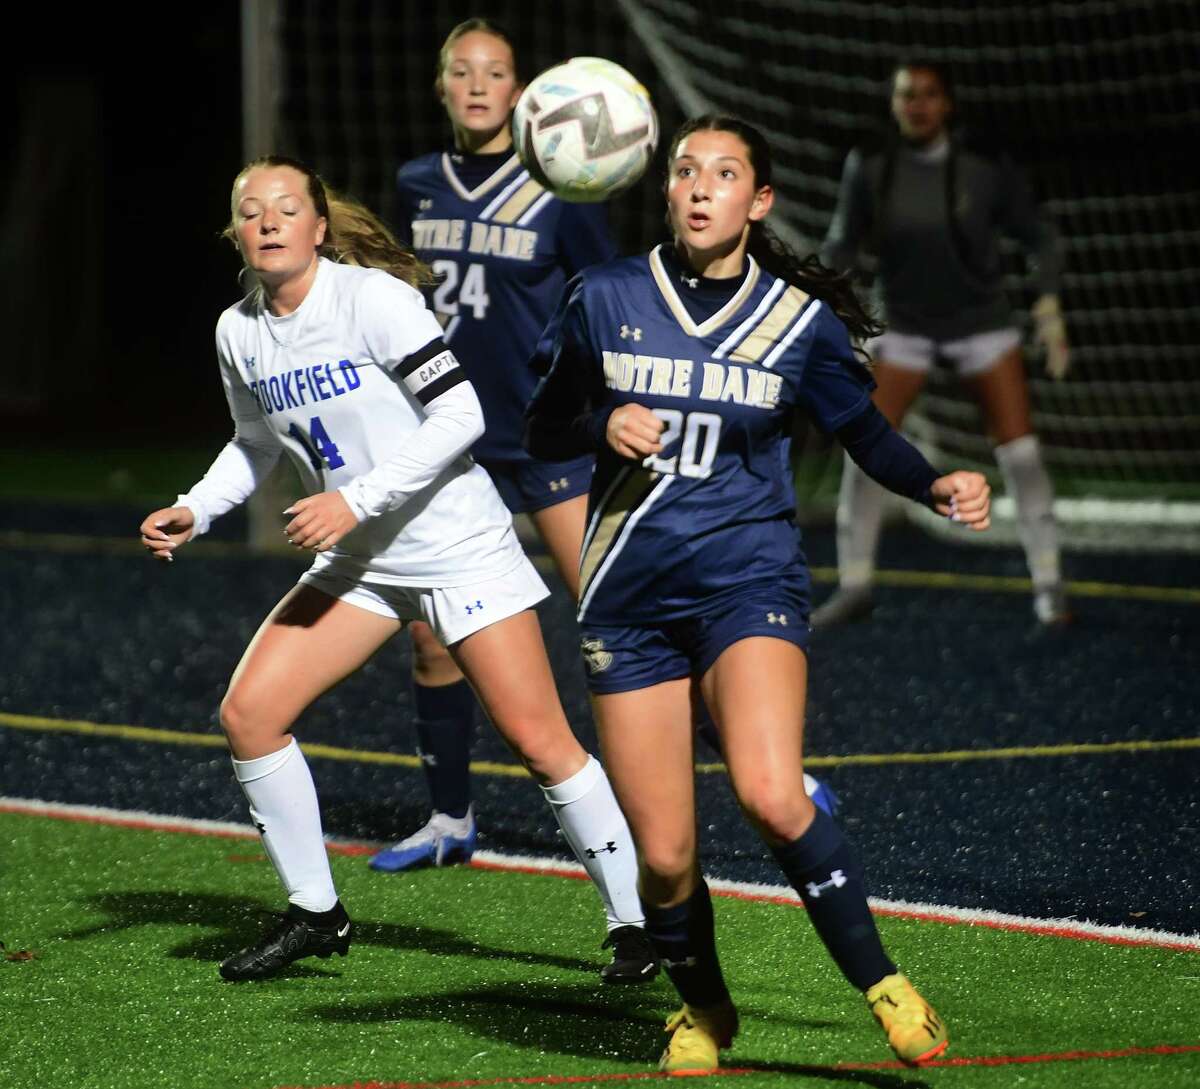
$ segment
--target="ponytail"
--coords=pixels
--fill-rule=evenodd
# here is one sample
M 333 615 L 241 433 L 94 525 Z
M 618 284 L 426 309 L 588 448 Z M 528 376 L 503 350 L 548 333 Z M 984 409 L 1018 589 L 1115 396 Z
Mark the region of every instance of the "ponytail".
M 378 217 L 363 205 L 328 189 L 326 238 L 317 252 L 334 262 L 366 268 L 378 268 L 417 289 L 434 284 L 438 280 L 432 270 L 394 236 Z
M 885 327 L 871 315 L 854 290 L 848 274 L 839 272 L 824 265 L 815 252 L 802 259 L 760 220 L 751 223 L 747 251 L 764 270 L 825 303 L 844 324 L 855 341 L 860 342 L 880 335 Z

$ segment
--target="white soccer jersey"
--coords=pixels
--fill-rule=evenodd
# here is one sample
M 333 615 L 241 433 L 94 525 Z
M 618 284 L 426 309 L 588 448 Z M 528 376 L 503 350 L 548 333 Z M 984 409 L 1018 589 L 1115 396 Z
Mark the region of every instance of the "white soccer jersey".
M 328 566 L 365 581 L 439 587 L 460 585 L 505 573 L 524 558 L 509 515 L 488 477 L 466 451 L 483 430 L 482 414 L 473 390 L 442 340 L 440 327 L 417 291 L 382 271 L 335 264 L 322 258 L 309 293 L 295 313 L 280 318 L 269 313 L 253 293 L 220 315 L 216 336 L 220 370 L 237 432 L 201 482 L 176 501 L 196 513 L 197 532 L 205 532 L 211 519 L 245 500 L 273 466 L 282 447 L 298 469 L 306 495 L 339 489 L 360 520 L 360 526 L 314 560 L 314 570 Z

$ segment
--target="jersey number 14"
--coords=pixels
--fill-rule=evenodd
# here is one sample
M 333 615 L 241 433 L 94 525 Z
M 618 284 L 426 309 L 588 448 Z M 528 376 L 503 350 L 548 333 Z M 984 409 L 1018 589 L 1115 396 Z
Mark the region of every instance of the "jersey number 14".
M 333 442 L 319 417 L 313 416 L 310 421 L 308 435 L 295 422 L 290 425 L 288 432 L 304 449 L 315 472 L 320 472 L 326 468 L 332 470 L 342 467 L 345 463 L 339 453 L 337 445 Z

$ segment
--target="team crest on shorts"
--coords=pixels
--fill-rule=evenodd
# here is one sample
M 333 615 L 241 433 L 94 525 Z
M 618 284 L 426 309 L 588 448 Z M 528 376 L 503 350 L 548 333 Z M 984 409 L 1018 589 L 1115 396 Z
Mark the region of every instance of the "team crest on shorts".
M 581 649 L 589 673 L 594 675 L 605 671 L 611 667 L 613 660 L 613 654 L 605 650 L 603 640 L 584 637 L 581 641 Z

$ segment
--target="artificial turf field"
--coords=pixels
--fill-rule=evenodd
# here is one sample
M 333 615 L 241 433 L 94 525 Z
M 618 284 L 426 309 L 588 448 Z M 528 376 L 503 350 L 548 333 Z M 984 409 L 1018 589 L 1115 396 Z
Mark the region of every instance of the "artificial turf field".
M 0 502 L 0 923 L 0 1089 L 167 1089 L 594 1083 L 651 1077 L 672 995 L 666 981 L 623 993 L 599 984 L 601 923 L 590 890 L 581 881 L 471 868 L 381 878 L 354 855 L 336 854 L 334 874 L 359 929 L 349 959 L 300 965 L 284 980 L 235 987 L 218 980 L 215 961 L 255 937 L 281 897 L 256 843 L 35 816 L 41 802 L 78 817 L 80 805 L 241 824 L 246 818 L 214 716 L 244 642 L 300 569 L 293 559 L 248 554 L 235 523 L 164 569 L 141 556 L 132 533 L 146 505 Z M 881 915 L 885 942 L 950 1023 L 948 1063 L 913 1072 L 897 1067 L 860 999 L 839 979 L 797 906 L 719 899 L 719 939 L 745 1027 L 717 1082 L 733 1085 L 1200 1087 L 1200 946 L 1199 929 L 1200 738 L 1195 730 L 1200 653 L 1200 563 L 1194 553 L 1068 554 L 1076 624 L 1053 634 L 1032 628 L 1020 554 L 1004 547 L 954 548 L 899 530 L 885 537 L 878 607 L 873 621 L 814 638 L 807 734 L 810 767 L 841 794 L 841 818 L 876 894 L 894 901 L 1098 924 L 1090 935 L 1174 944 L 1169 950 Z M 307 712 L 296 728 L 318 782 L 326 831 L 343 839 L 378 842 L 418 826 L 427 803 L 411 739 L 406 640 L 398 640 Z M 481 729 L 475 751 L 482 842 L 492 851 L 562 859 L 562 845 L 537 791 L 491 732 Z M 718 879 L 777 883 L 780 876 L 744 823 L 712 754 L 701 754 L 699 799 L 703 868 Z M 571 610 L 560 590 L 539 610 L 565 707 L 584 744 L 594 749 Z M 830 580 L 832 533 L 805 531 L 821 600 Z
M 278 898 L 274 875 L 251 836 L 186 834 L 10 812 L 0 814 L 6 880 L 0 888 L 0 1008 L 4 1030 L 0 1082 L 6 1088 L 249 1089 L 623 1081 L 648 1075 L 660 1045 L 660 1020 L 673 1004 L 666 980 L 631 989 L 600 984 L 596 902 L 585 881 L 464 866 L 388 878 L 372 874 L 354 849 L 334 849 L 335 878 L 356 922 L 350 957 L 299 962 L 273 982 L 235 985 L 220 981 L 213 962 L 255 935 Z M 1200 953 L 896 918 L 879 919 L 887 945 L 948 1019 L 953 1047 L 942 1065 L 909 1071 L 894 1063 L 860 998 L 841 981 L 797 906 L 720 896 L 715 904 L 723 957 L 744 1028 L 712 1085 L 822 1085 L 986 1087 L 1182 1087 L 1200 1084 L 1195 1012 Z

